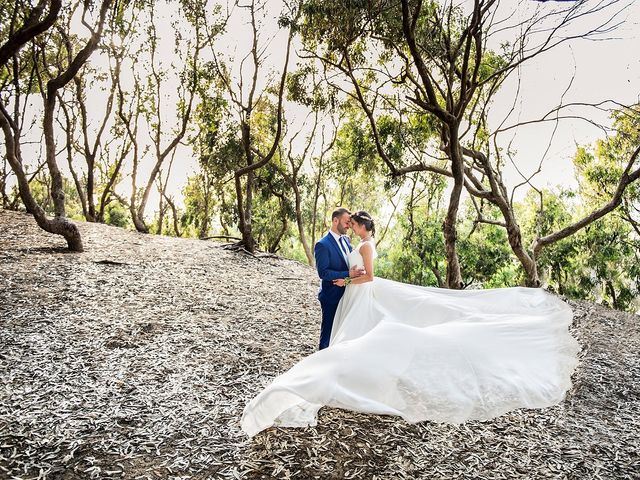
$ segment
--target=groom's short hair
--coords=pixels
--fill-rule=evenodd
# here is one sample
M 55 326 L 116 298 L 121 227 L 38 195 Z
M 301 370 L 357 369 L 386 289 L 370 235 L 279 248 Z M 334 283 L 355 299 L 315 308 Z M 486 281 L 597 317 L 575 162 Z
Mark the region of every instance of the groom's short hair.
M 342 217 L 345 213 L 350 215 L 351 213 L 348 209 L 341 207 L 333 211 L 331 219 L 332 219 L 333 222 L 333 219 Z

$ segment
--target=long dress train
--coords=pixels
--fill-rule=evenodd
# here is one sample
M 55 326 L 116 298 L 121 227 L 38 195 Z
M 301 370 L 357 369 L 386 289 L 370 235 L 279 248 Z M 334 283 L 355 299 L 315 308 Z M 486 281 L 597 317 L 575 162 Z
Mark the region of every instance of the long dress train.
M 246 406 L 241 420 L 242 428 L 250 437 L 271 425 L 290 426 L 315 425 L 318 408 L 329 406 L 370 413 L 396 415 L 410 422 L 429 421 L 459 423 L 469 420 L 486 420 L 517 408 L 541 408 L 559 403 L 571 385 L 570 376 L 577 363 L 578 344 L 567 331 L 573 314 L 569 306 L 543 290 L 523 287 L 462 291 L 422 287 L 376 278 L 373 282 L 347 286 L 335 317 L 330 347 L 308 356 L 278 377 Z M 362 265 L 359 247 L 350 254 L 348 263 Z

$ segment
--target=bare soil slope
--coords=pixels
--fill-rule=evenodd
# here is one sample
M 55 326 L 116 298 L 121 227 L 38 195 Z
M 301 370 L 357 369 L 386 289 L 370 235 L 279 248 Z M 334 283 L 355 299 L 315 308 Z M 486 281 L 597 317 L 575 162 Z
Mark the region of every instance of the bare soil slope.
M 270 429 L 249 440 L 238 428 L 243 405 L 275 376 L 315 350 L 320 320 L 315 270 L 293 261 L 277 258 L 255 258 L 227 251 L 216 243 L 139 234 L 103 225 L 79 223 L 87 252 L 67 254 L 64 239 L 41 232 L 29 215 L 0 210 L 0 478 L 82 479 L 87 478 L 203 479 L 207 478 L 510 479 L 640 479 L 640 325 L 636 317 L 584 302 L 570 302 L 575 312 L 573 331 L 583 349 L 573 388 L 564 404 L 545 410 L 517 411 L 490 422 L 453 426 L 430 423 L 411 425 L 397 418 L 357 414 L 336 409 L 321 409 L 318 427 L 301 429 Z

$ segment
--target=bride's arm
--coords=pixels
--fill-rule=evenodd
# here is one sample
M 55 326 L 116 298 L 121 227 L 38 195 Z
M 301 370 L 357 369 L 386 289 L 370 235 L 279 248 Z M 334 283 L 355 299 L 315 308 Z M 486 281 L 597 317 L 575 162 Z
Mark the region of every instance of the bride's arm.
M 352 278 L 350 284 L 360 284 L 369 282 L 373 281 L 374 277 L 373 272 L 373 249 L 370 243 L 364 243 L 360 248 L 360 253 L 363 257 L 365 273 L 357 278 Z

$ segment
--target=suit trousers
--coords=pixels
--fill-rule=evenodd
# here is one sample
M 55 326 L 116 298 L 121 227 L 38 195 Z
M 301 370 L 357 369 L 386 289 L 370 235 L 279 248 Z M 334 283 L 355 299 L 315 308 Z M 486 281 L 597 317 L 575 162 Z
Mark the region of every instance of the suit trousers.
M 335 315 L 340 300 L 339 297 L 335 303 L 326 301 L 320 301 L 322 312 L 322 319 L 320 336 L 319 349 L 320 350 L 328 347 L 330 341 L 332 328 Z

